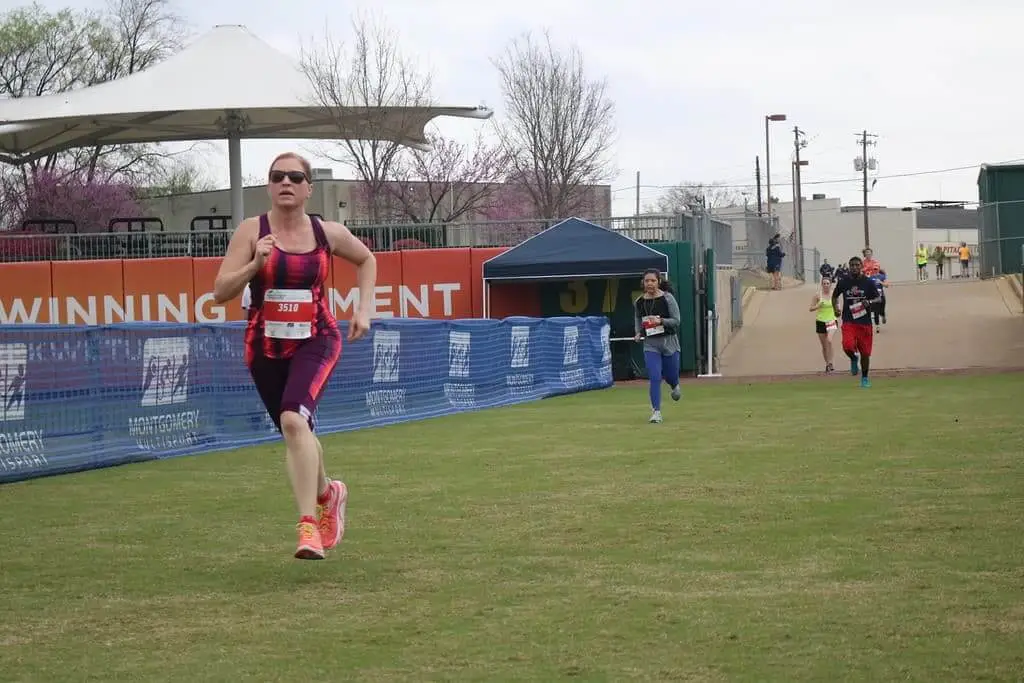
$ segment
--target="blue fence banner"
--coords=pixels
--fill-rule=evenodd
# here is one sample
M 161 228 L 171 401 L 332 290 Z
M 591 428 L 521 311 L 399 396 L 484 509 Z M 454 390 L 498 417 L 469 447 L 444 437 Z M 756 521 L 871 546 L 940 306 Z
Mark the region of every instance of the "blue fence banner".
M 280 439 L 253 386 L 243 359 L 243 322 L 194 325 L 153 323 L 102 326 L 0 325 L 0 483 L 245 446 Z M 603 317 L 511 318 L 500 320 L 453 320 L 383 319 L 373 321 L 372 332 L 362 340 L 344 345 L 342 356 L 314 417 L 318 433 L 340 432 L 534 400 L 613 385 L 608 321 Z

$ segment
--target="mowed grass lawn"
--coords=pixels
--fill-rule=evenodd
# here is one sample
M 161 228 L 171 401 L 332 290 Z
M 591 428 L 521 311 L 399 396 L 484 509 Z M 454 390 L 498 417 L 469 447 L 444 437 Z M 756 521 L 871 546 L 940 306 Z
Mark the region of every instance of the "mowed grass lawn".
M 664 425 L 648 425 L 645 388 L 631 386 L 501 409 L 325 438 L 332 470 L 351 483 L 350 528 L 342 548 L 322 563 L 292 560 L 295 518 L 279 445 L 0 486 L 0 681 L 622 681 L 1016 681 L 1024 677 L 1024 375 L 970 378 L 878 379 L 869 392 L 848 379 L 756 385 L 690 385 L 680 404 L 666 403 Z

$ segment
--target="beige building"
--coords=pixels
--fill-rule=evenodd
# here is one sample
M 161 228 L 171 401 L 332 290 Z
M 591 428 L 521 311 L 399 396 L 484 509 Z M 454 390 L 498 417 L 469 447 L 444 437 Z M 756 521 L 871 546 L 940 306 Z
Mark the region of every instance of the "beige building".
M 143 202 L 149 216 L 161 220 L 163 231 L 180 232 L 232 229 L 229 189 L 156 197 Z M 380 224 L 405 226 L 421 240 L 427 239 L 419 233 L 446 229 L 439 225 L 429 226 L 430 222 L 440 223 L 459 210 L 460 192 L 450 192 L 439 183 L 407 183 L 403 197 L 406 207 L 401 207 L 402 201 L 391 200 L 378 212 Z M 355 180 L 335 179 L 330 169 L 313 169 L 314 190 L 306 210 L 327 219 L 346 223 L 354 227 L 373 223 L 363 183 Z M 437 245 L 462 246 L 466 239 L 467 231 L 458 227 L 472 221 L 513 221 L 533 218 L 534 212 L 529 197 L 520 187 L 511 184 L 502 186 L 475 210 L 468 211 L 456 217 L 446 239 L 428 239 Z M 586 186 L 583 204 L 579 212 L 582 217 L 603 218 L 611 215 L 611 188 L 607 185 Z M 266 186 L 258 185 L 243 188 L 244 213 L 250 216 L 266 212 L 270 207 Z M 154 220 L 145 224 L 146 230 L 161 230 L 160 223 Z M 414 228 L 414 224 L 422 224 L 424 228 Z
M 839 199 L 816 195 L 802 201 L 803 229 L 803 242 L 805 250 L 818 249 L 822 258 L 834 265 L 861 253 L 864 246 L 863 210 L 861 206 L 843 207 Z M 868 214 L 871 245 L 875 255 L 886 270 L 889 280 L 895 282 L 917 280 L 914 253 L 917 243 L 917 210 L 913 208 L 895 208 L 868 206 Z M 733 242 L 746 241 L 743 207 L 729 207 L 716 210 L 717 215 L 734 223 Z M 794 202 L 772 203 L 772 212 L 778 219 L 781 234 L 790 234 L 794 228 Z M 814 262 L 806 255 L 804 266 L 806 281 L 813 281 Z M 787 253 L 787 259 L 794 256 Z

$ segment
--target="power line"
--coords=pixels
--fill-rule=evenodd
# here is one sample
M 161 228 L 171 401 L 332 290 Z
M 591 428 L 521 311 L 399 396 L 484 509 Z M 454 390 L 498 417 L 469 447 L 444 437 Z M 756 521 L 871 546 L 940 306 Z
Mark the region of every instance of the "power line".
M 875 176 L 876 179 L 892 179 L 930 175 L 980 169 L 981 164 L 971 164 L 971 165 L 888 174 Z M 802 185 L 824 185 L 841 184 L 862 181 L 862 177 L 848 177 L 825 180 L 802 181 Z M 718 183 L 710 181 L 703 184 L 710 189 L 716 188 L 727 189 L 746 189 L 755 187 L 754 183 Z M 689 189 L 697 185 L 673 184 L 671 185 L 641 185 L 640 188 L 645 189 L 667 190 L 672 189 Z M 1020 158 L 998 162 L 989 165 L 999 165 L 1024 162 L 1024 158 Z M 614 189 L 612 193 L 624 191 L 636 191 L 637 185 Z M 781 185 L 787 185 L 791 183 L 774 181 Z

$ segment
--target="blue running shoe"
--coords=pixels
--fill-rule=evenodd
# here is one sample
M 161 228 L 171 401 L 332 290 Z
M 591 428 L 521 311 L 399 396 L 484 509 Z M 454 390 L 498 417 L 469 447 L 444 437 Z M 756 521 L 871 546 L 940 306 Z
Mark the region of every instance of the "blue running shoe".
M 868 377 L 862 377 L 860 381 L 860 386 L 863 388 L 869 388 L 872 386 Z
M 856 376 L 859 372 L 859 360 L 857 356 L 853 357 L 850 362 L 850 375 Z

